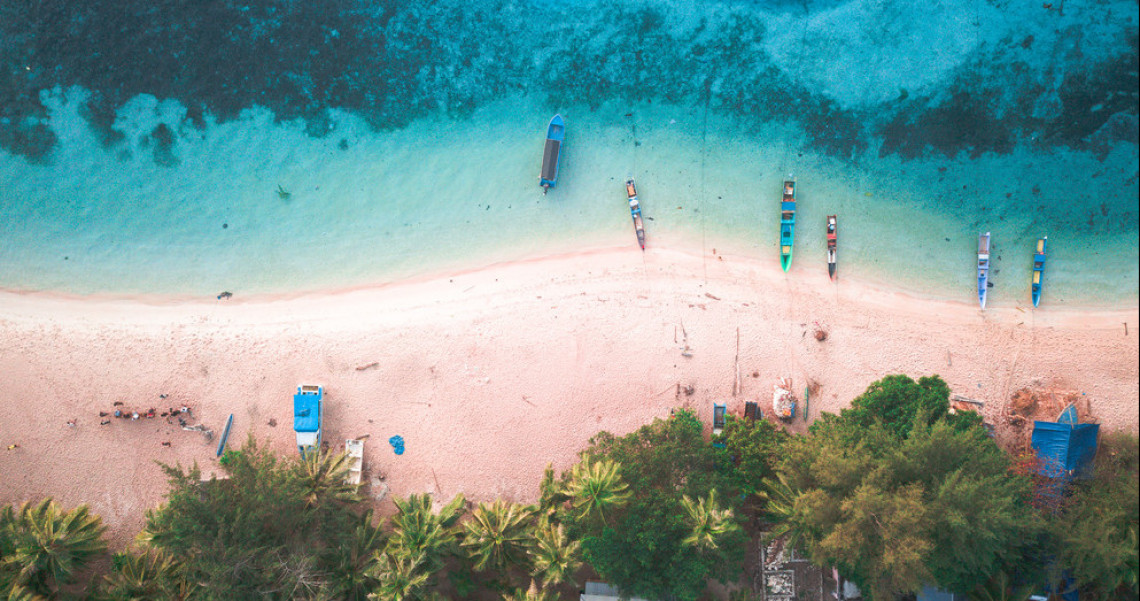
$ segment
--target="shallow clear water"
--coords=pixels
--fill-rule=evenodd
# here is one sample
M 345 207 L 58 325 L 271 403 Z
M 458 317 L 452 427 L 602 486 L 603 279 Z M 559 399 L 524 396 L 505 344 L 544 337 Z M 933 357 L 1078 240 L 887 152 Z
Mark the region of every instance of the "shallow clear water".
M 1026 304 L 1033 242 L 1050 235 L 1045 305 L 1135 305 L 1138 299 L 1137 4 L 1066 1 L 1063 11 L 999 2 L 892 3 L 857 1 L 796 3 L 537 3 L 507 2 L 414 4 L 266 3 L 186 12 L 176 2 L 148 11 L 123 3 L 111 14 L 45 0 L 37 10 L 0 7 L 1 58 L 16 76 L 0 84 L 0 288 L 75 292 L 204 294 L 310 290 L 387 281 L 422 273 L 602 245 L 635 244 L 621 182 L 628 174 L 638 178 L 650 247 L 691 244 L 757 256 L 776 268 L 780 181 L 792 173 L 800 184 L 795 269 L 825 273 L 823 232 L 826 214 L 839 214 L 841 275 L 941 298 L 973 299 L 975 237 L 993 232 L 992 304 Z M 569 126 L 558 187 L 543 197 L 537 183 L 545 124 L 558 111 Z

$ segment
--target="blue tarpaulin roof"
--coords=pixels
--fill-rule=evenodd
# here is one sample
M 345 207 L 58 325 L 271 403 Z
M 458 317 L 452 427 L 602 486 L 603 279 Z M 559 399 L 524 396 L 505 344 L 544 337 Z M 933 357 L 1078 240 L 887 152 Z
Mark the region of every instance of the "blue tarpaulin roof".
M 1056 478 L 1066 478 L 1071 475 L 1084 476 L 1090 470 L 1093 458 L 1096 452 L 1099 424 L 1079 424 L 1073 425 L 1062 423 L 1035 421 L 1031 444 L 1041 462 L 1040 474 Z
M 320 404 L 321 394 L 309 394 L 299 393 L 294 395 L 294 430 L 297 432 L 315 432 L 319 431 L 320 421 Z

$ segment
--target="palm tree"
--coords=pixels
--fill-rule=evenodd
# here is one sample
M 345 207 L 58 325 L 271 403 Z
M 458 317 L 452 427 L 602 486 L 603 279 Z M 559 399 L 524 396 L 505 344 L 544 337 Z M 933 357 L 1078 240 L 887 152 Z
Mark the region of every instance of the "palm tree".
M 554 519 L 558 509 L 570 498 L 565 492 L 563 483 L 555 478 L 552 464 L 548 464 L 545 470 L 543 479 L 540 485 L 540 490 L 539 511 L 544 518 L 549 519 Z
M 140 555 L 125 553 L 116 554 L 112 561 L 112 571 L 104 577 L 101 598 L 110 601 L 172 601 L 185 599 L 184 594 L 191 591 L 193 587 L 183 579 L 180 567 L 166 555 L 155 549 L 150 549 Z
M 777 474 L 777 480 L 773 481 L 769 480 L 765 482 L 765 490 L 758 494 L 767 501 L 765 512 L 774 523 L 774 527 L 765 538 L 772 540 L 782 537 L 787 537 L 786 542 L 790 546 L 799 548 L 806 538 L 806 533 L 802 524 L 808 523 L 801 514 L 802 509 L 796 507 L 800 493 L 792 488 L 783 474 Z
M 708 498 L 700 498 L 695 502 L 686 494 L 682 499 L 682 504 L 691 521 L 692 531 L 682 542 L 699 550 L 713 550 L 718 548 L 720 540 L 727 534 L 739 530 L 739 526 L 733 519 L 733 513 L 731 509 L 720 509 L 717 504 L 716 497 L 716 488 L 709 491 Z
M 566 583 L 573 583 L 572 576 L 580 567 L 582 562 L 578 558 L 582 542 L 566 540 L 563 524 L 554 525 L 544 520 L 538 525 L 534 545 L 530 550 L 536 576 L 541 575 L 544 587 Z
M 66 513 L 48 497 L 36 506 L 25 502 L 17 513 L 9 513 L 5 519 L 5 545 L 9 547 L 0 560 L 0 573 L 8 572 L 12 586 L 18 585 L 38 594 L 55 594 L 60 586 L 72 582 L 78 572 L 84 569 L 90 561 L 107 550 L 102 536 L 105 529 L 99 517 L 91 515 L 86 504 Z
M 1032 596 L 1034 587 L 1030 584 L 1023 584 L 1016 587 L 1008 575 L 1003 571 L 991 577 L 987 582 L 980 585 L 969 595 L 970 599 L 977 601 L 1026 601 Z
M 368 593 L 374 589 L 377 583 L 371 572 L 378 559 L 378 554 L 384 547 L 386 541 L 383 529 L 383 521 L 376 525 L 372 524 L 373 512 L 371 508 L 358 518 L 348 539 L 344 545 L 330 549 L 332 579 L 338 598 L 348 601 L 363 601 L 368 598 Z
M 537 587 L 534 580 L 532 579 L 528 590 L 517 589 L 512 593 L 507 593 L 503 595 L 504 601 L 556 601 L 555 593 Z
M 610 460 L 584 461 L 574 465 L 571 479 L 567 486 L 566 492 L 570 496 L 572 505 L 581 519 L 597 514 L 606 525 L 605 511 L 610 508 L 616 508 L 624 505 L 628 500 L 630 495 L 620 473 L 620 465 Z
M 334 454 L 322 452 L 306 454 L 298 463 L 295 474 L 308 508 L 315 508 L 331 500 L 346 502 L 355 502 L 361 500 L 357 485 L 349 484 L 346 479 L 349 467 L 349 459 L 346 453 Z
M 536 509 L 532 506 L 524 506 L 497 500 L 491 505 L 481 503 L 464 524 L 465 536 L 462 546 L 467 549 L 476 570 L 490 569 L 500 572 L 504 571 L 512 565 L 520 565 L 525 562 L 530 545 L 533 538 L 530 531 L 530 520 Z
M 465 498 L 460 493 L 437 513 L 432 512 L 432 498 L 430 494 L 412 495 L 406 500 L 393 498 L 399 512 L 392 518 L 393 531 L 387 547 L 388 553 L 394 557 L 407 558 L 422 556 L 424 567 L 428 572 L 436 572 L 442 565 L 442 555 L 454 547 L 457 540 L 457 535 L 453 527 L 461 516 Z
M 420 598 L 431 575 L 429 571 L 423 569 L 424 555 L 420 554 L 395 558 L 388 554 L 377 553 L 374 564 L 370 569 L 370 575 L 378 582 L 375 591 L 367 597 L 376 601 L 406 601 Z

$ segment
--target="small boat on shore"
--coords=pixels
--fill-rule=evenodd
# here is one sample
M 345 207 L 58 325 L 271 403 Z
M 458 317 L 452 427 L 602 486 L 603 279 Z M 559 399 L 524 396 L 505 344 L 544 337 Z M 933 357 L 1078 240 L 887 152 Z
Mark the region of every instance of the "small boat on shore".
M 784 183 L 783 197 L 781 204 L 781 225 L 780 242 L 781 264 L 783 271 L 787 272 L 791 265 L 794 240 L 795 213 L 796 209 L 795 198 L 795 182 L 787 179 Z
M 1039 303 L 1043 281 L 1043 272 L 1046 259 L 1047 235 L 1037 241 L 1036 251 L 1034 257 L 1031 291 L 1033 306 L 1037 307 Z
M 978 249 L 977 275 L 978 279 L 978 295 L 981 308 L 985 309 L 986 305 L 988 284 L 988 276 L 990 260 L 990 231 L 984 234 L 979 236 Z
M 827 253 L 829 277 L 834 281 L 837 277 L 837 215 L 829 215 L 827 218 Z
M 540 176 L 540 182 L 544 195 L 550 188 L 555 187 L 557 181 L 561 148 L 565 134 L 565 124 L 560 114 L 556 114 L 551 120 L 548 127 Z
M 635 183 L 631 176 L 626 182 L 626 188 L 630 211 L 634 226 L 638 242 L 643 251 L 645 248 L 645 234 L 643 224 L 642 215 Z

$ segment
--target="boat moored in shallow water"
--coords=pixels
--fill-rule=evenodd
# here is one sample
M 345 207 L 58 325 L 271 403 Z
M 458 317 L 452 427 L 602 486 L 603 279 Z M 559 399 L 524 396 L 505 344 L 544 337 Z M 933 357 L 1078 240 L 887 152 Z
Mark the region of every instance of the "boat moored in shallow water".
M 988 278 L 990 259 L 990 232 L 987 232 L 979 236 L 977 260 L 978 295 L 981 308 L 985 309 L 987 300 Z
M 837 277 L 837 215 L 829 215 L 827 218 L 827 253 L 829 277 L 834 281 Z
M 1047 235 L 1037 241 L 1036 251 L 1034 257 L 1031 287 L 1031 294 L 1034 308 L 1039 304 L 1043 281 L 1043 273 L 1046 257 Z
M 543 162 L 540 177 L 540 183 L 544 194 L 551 188 L 556 186 L 558 174 L 561 148 L 565 135 L 565 124 L 560 114 L 556 114 L 549 122 L 544 151 Z
M 787 179 L 784 183 L 783 197 L 781 204 L 781 217 L 780 244 L 781 264 L 783 271 L 787 272 L 791 265 L 794 240 L 794 232 L 796 205 L 795 196 L 795 182 Z
M 626 187 L 630 210 L 638 242 L 643 251 L 645 248 L 645 234 L 643 224 L 642 215 L 636 188 L 633 178 L 631 177 L 626 180 Z

